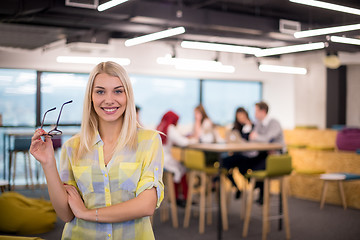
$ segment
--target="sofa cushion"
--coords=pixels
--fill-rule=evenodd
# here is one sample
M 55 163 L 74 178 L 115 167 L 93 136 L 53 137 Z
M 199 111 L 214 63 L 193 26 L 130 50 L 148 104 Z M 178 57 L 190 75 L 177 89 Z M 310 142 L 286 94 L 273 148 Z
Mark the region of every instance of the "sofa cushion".
M 336 140 L 336 144 L 338 149 L 341 150 L 351 151 L 355 151 L 360 148 L 360 129 L 356 128 L 347 128 L 338 132 Z

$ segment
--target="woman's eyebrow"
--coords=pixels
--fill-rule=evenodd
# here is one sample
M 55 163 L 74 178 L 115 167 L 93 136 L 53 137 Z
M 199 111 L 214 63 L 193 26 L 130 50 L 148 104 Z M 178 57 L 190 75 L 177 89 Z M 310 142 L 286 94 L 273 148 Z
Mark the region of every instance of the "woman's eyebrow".
M 123 88 L 125 87 L 121 85 L 116 87 L 113 89 Z

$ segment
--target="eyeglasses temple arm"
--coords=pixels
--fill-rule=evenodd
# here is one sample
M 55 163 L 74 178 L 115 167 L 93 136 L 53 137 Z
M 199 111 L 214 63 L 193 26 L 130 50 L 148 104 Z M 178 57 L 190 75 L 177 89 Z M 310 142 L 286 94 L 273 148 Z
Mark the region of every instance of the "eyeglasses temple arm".
M 62 111 L 64 105 L 67 104 L 74 102 L 71 100 L 69 101 L 64 103 L 61 108 L 60 111 L 56 124 L 55 129 L 57 128 L 59 121 Z
M 55 110 L 56 108 L 55 106 L 54 108 L 47 110 L 44 115 L 42 121 L 40 129 L 41 128 L 42 130 L 44 122 L 46 114 L 51 111 Z

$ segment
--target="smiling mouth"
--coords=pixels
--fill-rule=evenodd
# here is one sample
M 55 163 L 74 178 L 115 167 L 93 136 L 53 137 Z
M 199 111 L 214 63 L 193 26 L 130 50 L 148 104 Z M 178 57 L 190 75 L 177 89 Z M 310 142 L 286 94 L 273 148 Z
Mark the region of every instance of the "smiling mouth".
M 111 107 L 105 107 L 107 108 L 103 107 L 101 109 L 108 113 L 110 113 L 114 112 L 118 109 L 120 108 L 118 107 L 113 107 L 109 108 Z

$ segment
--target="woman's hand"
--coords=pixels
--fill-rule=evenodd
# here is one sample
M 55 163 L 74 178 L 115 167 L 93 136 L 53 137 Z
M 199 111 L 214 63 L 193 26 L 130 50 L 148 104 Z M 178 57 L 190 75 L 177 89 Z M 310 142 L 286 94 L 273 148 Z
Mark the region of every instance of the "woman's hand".
M 48 134 L 42 129 L 37 129 L 34 134 L 32 138 L 30 149 L 30 153 L 44 166 L 52 163 L 55 164 L 54 150 L 53 147 L 52 141 L 50 136 L 45 134 Z M 44 141 L 40 138 L 44 135 L 45 141 Z
M 89 210 L 85 207 L 84 203 L 80 195 L 75 187 L 70 185 L 64 185 L 65 188 L 67 193 L 68 193 L 68 203 L 73 213 L 77 218 L 86 220 L 86 214 Z

